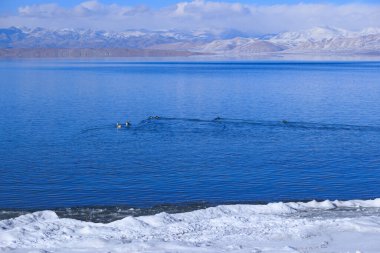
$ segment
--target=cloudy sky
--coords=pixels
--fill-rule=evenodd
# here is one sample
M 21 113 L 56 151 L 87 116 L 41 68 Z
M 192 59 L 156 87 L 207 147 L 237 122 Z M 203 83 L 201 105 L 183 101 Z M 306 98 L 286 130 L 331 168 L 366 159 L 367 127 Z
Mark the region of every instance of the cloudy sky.
M 184 29 L 188 30 L 203 29 L 236 29 L 246 32 L 259 34 L 301 30 L 317 26 L 326 26 L 337 27 L 352 30 L 358 30 L 369 27 L 380 27 L 380 0 L 349 1 L 339 0 L 314 1 L 280 0 L 220 0 L 216 1 L 196 0 L 183 1 L 167 0 L 93 0 L 89 1 L 73 0 L 58 1 L 50 0 L 0 0 L 0 27 L 19 26 L 57 28 L 82 28 L 101 29 L 117 31 L 128 29 Z

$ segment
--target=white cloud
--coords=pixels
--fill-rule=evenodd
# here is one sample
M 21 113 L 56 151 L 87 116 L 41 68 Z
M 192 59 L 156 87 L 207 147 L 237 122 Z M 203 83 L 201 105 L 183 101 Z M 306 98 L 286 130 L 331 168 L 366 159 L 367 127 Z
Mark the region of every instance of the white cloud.
M 93 17 L 104 18 L 121 17 L 127 15 L 132 15 L 140 13 L 148 10 L 148 8 L 141 6 L 134 7 L 120 6 L 115 4 L 107 5 L 102 4 L 99 2 L 94 0 L 92 1 L 87 1 L 83 2 L 71 9 L 66 9 L 61 7 L 56 4 L 45 4 L 37 5 L 25 6 L 18 8 L 18 12 L 20 17 L 47 18 L 57 19 L 66 18 L 77 18 L 86 17 L 84 18 Z
M 42 4 L 40 5 L 35 5 L 19 7 L 18 10 L 20 16 L 25 17 L 49 18 L 52 18 L 58 15 L 59 16 L 64 15 L 67 11 L 63 8 L 60 7 L 56 4 Z
M 23 6 L 18 9 L 18 15 L 0 17 L 0 25 L 5 26 L 39 26 L 52 28 L 75 27 L 116 30 L 139 28 L 152 29 L 211 29 L 215 28 L 222 29 L 235 29 L 255 33 L 270 33 L 289 30 L 298 30 L 318 26 L 331 26 L 354 30 L 370 27 L 380 27 L 380 4 L 308 4 L 278 5 L 256 5 L 215 1 L 196 0 L 180 2 L 175 5 L 159 9 L 151 9 L 145 6 L 123 6 L 115 4 L 103 4 L 98 1 L 86 1 L 72 8 L 64 8 L 56 4 L 47 4 Z
M 248 6 L 243 5 L 239 3 L 231 3 L 215 2 L 199 0 L 197 0 L 190 2 L 179 2 L 174 10 L 172 14 L 175 16 L 191 16 L 205 19 L 210 18 L 215 18 L 219 19 L 226 15 L 227 17 L 239 15 L 244 15 L 249 14 L 250 10 Z

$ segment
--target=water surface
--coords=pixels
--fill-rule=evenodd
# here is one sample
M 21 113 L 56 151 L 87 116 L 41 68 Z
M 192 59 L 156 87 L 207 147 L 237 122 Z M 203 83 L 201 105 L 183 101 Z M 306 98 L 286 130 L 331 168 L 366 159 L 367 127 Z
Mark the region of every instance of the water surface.
M 147 63 L 115 61 L 1 61 L 0 66 L 0 208 L 44 209 L 83 206 L 113 206 L 148 207 L 164 204 L 191 203 L 237 203 L 319 199 L 364 199 L 380 197 L 380 63 L 372 62 L 316 63 L 298 62 L 164 63 Z M 133 125 L 129 128 L 116 129 L 115 124 L 129 120 Z M 147 118 L 159 114 L 158 120 Z

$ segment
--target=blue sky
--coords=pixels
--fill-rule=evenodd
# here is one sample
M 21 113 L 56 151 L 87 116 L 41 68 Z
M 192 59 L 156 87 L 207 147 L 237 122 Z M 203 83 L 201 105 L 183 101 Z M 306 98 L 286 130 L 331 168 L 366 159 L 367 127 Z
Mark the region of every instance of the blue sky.
M 355 3 L 370 3 L 377 4 L 380 0 L 355 0 L 351 1 L 343 0 L 324 0 L 320 1 L 312 0 L 225 0 L 222 2 L 231 2 L 229 3 L 237 2 L 245 4 L 258 4 L 262 5 L 283 4 L 311 3 L 330 3 L 334 4 Z M 17 11 L 17 8 L 21 6 L 28 5 L 50 3 L 59 3 L 60 6 L 67 7 L 72 7 L 81 3 L 84 0 L 63 0 L 59 1 L 53 0 L 0 0 L 0 8 L 2 11 L 13 12 Z M 99 2 L 106 4 L 110 4 L 115 3 L 121 5 L 141 5 L 141 4 L 149 6 L 153 8 L 159 8 L 179 2 L 179 0 L 103 0 Z
M 51 0 L 0 0 L 0 27 L 13 26 L 44 27 L 55 29 L 66 28 L 84 28 L 108 30 L 147 29 L 153 30 L 172 29 L 199 30 L 212 29 L 232 29 L 259 34 L 273 33 L 285 31 L 294 31 L 312 28 L 318 26 L 328 26 L 352 30 L 359 30 L 370 27 L 380 27 L 380 0 L 358 0 L 354 1 L 338 0 L 315 1 L 311 0 L 251 0 L 168 0 L 164 1 L 156 0 L 69 0 L 62 1 Z

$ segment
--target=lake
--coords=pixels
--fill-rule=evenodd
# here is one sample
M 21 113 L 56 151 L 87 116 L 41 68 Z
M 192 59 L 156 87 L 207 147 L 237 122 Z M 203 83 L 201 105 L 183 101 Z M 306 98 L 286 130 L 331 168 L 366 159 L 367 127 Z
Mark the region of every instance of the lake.
M 228 203 L 247 203 L 319 199 L 366 199 L 380 196 L 380 62 L 163 62 L 39 60 L 9 61 L 3 59 L 0 63 L 0 209 L 46 209 L 87 206 L 124 206 L 146 208 L 162 204 L 205 203 L 215 204 Z M 120 130 L 116 128 L 116 122 L 124 124 Z M 131 123 L 131 127 L 123 127 L 126 120 Z

